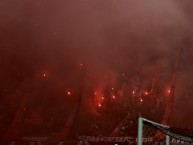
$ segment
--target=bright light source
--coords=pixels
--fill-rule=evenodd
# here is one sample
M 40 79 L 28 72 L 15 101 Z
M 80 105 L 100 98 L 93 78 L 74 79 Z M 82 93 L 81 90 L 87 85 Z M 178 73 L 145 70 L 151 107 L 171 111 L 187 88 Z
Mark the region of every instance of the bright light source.
M 98 106 L 99 107 L 103 106 L 99 103 Z
M 104 97 L 100 98 L 103 100 L 104 100 Z
M 117 98 L 115 97 L 117 96 L 113 95 L 113 99 Z
M 66 93 L 69 95 L 71 95 L 71 92 L 69 91 Z

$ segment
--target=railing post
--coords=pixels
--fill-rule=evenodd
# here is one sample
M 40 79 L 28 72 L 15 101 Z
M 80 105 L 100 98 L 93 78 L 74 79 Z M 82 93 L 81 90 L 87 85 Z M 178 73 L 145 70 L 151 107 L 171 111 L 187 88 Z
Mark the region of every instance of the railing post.
M 170 145 L 170 136 L 166 135 L 166 145 Z
M 138 141 L 137 139 L 138 143 L 136 144 L 141 145 L 143 144 L 143 118 L 139 117 L 138 122 Z

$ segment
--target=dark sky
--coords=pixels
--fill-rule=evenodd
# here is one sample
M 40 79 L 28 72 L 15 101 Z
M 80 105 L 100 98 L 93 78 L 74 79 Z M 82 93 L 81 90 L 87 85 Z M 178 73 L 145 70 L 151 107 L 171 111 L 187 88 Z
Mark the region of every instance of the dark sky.
M 193 2 L 190 0 L 183 1 L 179 0 L 173 1 L 163 0 L 159 1 L 151 0 L 79 0 L 18 0 L 0 0 L 0 83 L 1 119 L 6 116 L 10 121 L 12 116 L 8 116 L 5 110 L 12 110 L 7 108 L 13 107 L 12 111 L 17 108 L 22 96 L 27 94 L 30 97 L 28 105 L 40 110 L 42 104 L 49 106 L 48 108 L 57 111 L 61 109 L 66 110 L 62 115 L 68 115 L 70 106 L 76 99 L 76 94 L 74 98 L 65 95 L 66 91 L 78 92 L 82 86 L 84 96 L 83 101 L 88 103 L 89 97 L 88 92 L 94 88 L 102 89 L 106 84 L 115 85 L 119 75 L 125 73 L 131 77 L 135 75 L 138 70 L 150 80 L 159 76 L 163 76 L 168 79 L 168 87 L 172 79 L 172 73 L 178 49 L 182 48 L 177 77 L 176 93 L 174 115 L 175 120 L 174 124 L 182 126 L 185 124 L 189 127 L 193 126 L 193 98 L 192 94 L 193 84 L 193 12 L 192 8 Z M 81 62 L 86 69 L 85 75 L 83 80 L 80 67 Z M 85 108 L 90 106 L 85 103 Z M 62 106 L 64 103 L 64 108 L 55 106 Z

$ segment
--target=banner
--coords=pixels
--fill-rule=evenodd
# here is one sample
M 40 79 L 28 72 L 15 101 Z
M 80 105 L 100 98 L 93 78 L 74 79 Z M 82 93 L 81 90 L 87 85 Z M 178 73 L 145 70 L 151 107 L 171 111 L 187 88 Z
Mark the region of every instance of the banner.
M 129 137 L 108 137 L 102 136 L 104 137 L 86 136 L 79 136 L 77 140 L 71 141 L 62 140 L 56 141 L 52 141 L 54 140 L 47 138 L 49 137 L 23 137 L 21 141 L 10 141 L 10 142 L 5 144 L 5 143 L 2 145 L 136 145 L 137 143 L 137 137 L 127 136 Z M 148 144 L 155 145 L 165 145 L 165 139 L 156 139 L 153 137 L 144 137 L 143 139 L 143 143 L 144 145 Z M 175 139 L 176 138 L 171 138 L 171 142 L 170 140 L 171 145 L 177 144 L 186 145 L 193 145 L 193 143 L 190 143 Z

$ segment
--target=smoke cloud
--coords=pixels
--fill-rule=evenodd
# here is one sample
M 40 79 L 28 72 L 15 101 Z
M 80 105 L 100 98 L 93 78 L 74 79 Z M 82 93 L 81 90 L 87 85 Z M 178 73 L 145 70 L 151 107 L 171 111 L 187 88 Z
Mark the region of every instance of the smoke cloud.
M 92 94 L 94 91 L 102 92 L 106 86 L 112 87 L 119 83 L 117 78 L 124 74 L 130 79 L 135 78 L 138 73 L 144 78 L 144 87 L 146 87 L 154 80 L 161 78 L 165 88 L 171 84 L 176 58 L 179 48 L 183 48 L 179 61 L 179 67 L 177 73 L 177 80 L 174 112 L 172 117 L 173 125 L 184 127 L 191 127 L 193 119 L 192 115 L 193 111 L 192 107 L 193 103 L 192 92 L 193 83 L 192 78 L 193 68 L 192 64 L 193 60 L 192 29 L 193 23 L 192 8 L 193 2 L 189 0 L 185 2 L 170 0 L 172 1 L 164 0 L 160 1 L 150 0 L 146 1 L 140 0 L 107 0 L 103 1 L 97 0 L 68 0 L 62 1 L 40 0 L 26 1 L 2 0 L 0 3 L 0 63 L 1 67 L 0 76 L 0 94 L 1 92 L 0 123 L 2 130 L 1 135 L 4 134 L 14 117 L 14 113 L 19 106 L 23 96 L 28 96 L 27 106 L 29 114 L 25 116 L 27 124 L 40 124 L 44 121 L 50 119 L 48 122 L 53 122 L 54 118 L 64 117 L 54 122 L 62 126 L 62 122 L 66 121 L 76 103 L 81 91 L 82 97 L 81 113 L 97 113 Z M 71 90 L 71 96 L 65 93 Z M 50 125 L 46 123 L 45 128 Z

